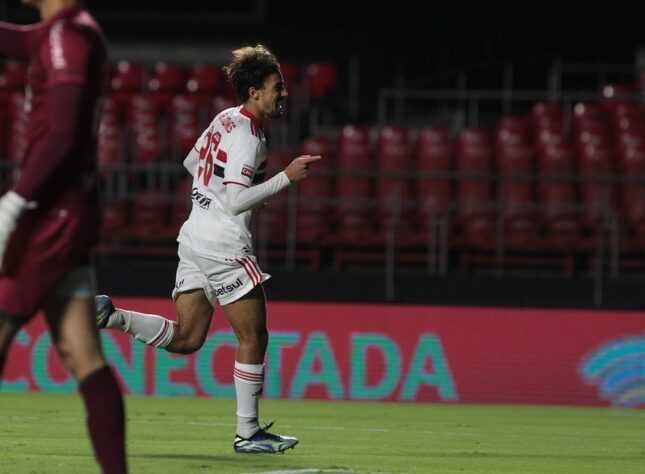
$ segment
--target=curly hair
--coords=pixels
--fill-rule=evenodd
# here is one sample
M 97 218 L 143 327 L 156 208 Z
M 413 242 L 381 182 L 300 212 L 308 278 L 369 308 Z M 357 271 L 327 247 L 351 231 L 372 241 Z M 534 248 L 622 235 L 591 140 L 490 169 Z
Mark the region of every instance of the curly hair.
M 254 87 L 260 90 L 263 86 L 264 82 L 269 75 L 279 72 L 279 64 L 276 57 L 263 45 L 259 44 L 253 47 L 247 46 L 232 51 L 233 61 L 222 69 L 233 86 L 236 95 L 241 102 L 245 102 L 250 98 L 249 88 Z

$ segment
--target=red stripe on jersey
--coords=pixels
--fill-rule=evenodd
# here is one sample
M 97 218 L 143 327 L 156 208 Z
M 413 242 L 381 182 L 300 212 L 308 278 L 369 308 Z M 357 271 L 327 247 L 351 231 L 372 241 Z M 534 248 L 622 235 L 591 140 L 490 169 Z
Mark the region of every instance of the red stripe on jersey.
M 228 162 L 227 161 L 227 153 L 223 150 L 219 149 L 217 153 L 217 154 L 216 158 L 220 161 L 224 163 Z
M 250 187 L 247 185 L 242 183 L 231 181 L 227 181 L 223 182 L 224 185 L 229 184 L 235 184 L 243 186 L 247 188 Z

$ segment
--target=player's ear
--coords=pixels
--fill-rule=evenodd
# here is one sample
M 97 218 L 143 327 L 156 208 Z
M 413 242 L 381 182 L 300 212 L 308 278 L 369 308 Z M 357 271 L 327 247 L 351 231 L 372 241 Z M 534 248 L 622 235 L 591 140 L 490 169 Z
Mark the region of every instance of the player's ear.
M 259 95 L 259 91 L 254 87 L 252 85 L 249 89 L 249 97 L 254 100 L 258 100 L 260 96 Z

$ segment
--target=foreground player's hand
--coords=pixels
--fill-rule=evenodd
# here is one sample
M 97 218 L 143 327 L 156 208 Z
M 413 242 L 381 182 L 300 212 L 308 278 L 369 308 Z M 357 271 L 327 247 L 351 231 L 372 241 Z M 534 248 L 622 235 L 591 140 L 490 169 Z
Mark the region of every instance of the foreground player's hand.
M 313 162 L 321 159 L 321 156 L 304 155 L 299 157 L 295 159 L 289 164 L 285 170 L 285 172 L 291 183 L 297 182 L 303 179 L 308 176 L 310 164 Z
M 0 198 L 0 268 L 1 268 L 6 248 L 11 234 L 15 229 L 19 217 L 28 205 L 27 201 L 15 192 L 9 191 Z

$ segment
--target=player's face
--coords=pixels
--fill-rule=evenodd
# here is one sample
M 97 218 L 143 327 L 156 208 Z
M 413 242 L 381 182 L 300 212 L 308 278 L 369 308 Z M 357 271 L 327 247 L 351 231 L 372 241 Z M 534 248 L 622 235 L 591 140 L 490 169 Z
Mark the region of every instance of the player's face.
M 264 116 L 271 118 L 278 118 L 282 117 L 283 113 L 282 103 L 288 95 L 281 73 L 277 72 L 267 77 L 261 90 L 261 96 L 259 105 Z

